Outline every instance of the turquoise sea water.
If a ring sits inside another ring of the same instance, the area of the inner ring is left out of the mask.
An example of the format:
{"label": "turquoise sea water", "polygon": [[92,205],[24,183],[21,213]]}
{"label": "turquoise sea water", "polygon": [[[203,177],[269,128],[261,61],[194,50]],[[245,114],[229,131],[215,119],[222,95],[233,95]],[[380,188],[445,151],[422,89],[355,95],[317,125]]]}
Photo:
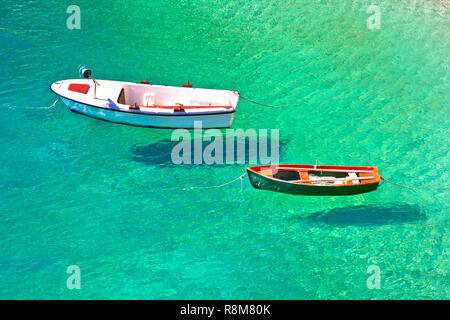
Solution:
{"label": "turquoise sea water", "polygon": [[[142,299],[449,299],[449,116],[450,14],[448,1],[364,1],[360,0],[294,1],[76,1],[81,10],[81,30],[66,29],[68,1],[1,1],[0,46],[3,67],[0,76],[0,299]],[[147,77],[153,84],[180,85],[188,80],[196,87],[238,90],[244,96],[269,104],[301,104],[281,109],[265,108],[240,100],[232,128],[280,129],[280,162],[285,163],[352,165],[377,165],[383,176],[403,185],[420,185],[428,188],[413,191],[386,184],[375,192],[349,197],[299,197],[256,190],[245,180],[242,194],[238,183],[218,189],[183,190],[184,187],[222,184],[242,174],[244,165],[173,165],[170,159],[172,130],[145,129],[113,124],[73,114],[61,102],[51,109],[38,109],[52,104],[56,97],[48,88],[53,81],[77,77],[77,66],[82,63],[92,68],[96,78],[139,82]],[[381,29],[369,30],[366,26],[368,4],[377,4],[381,9]],[[81,290],[67,290],[67,266],[78,265],[81,269]],[[366,283],[368,266],[377,265],[381,271],[381,289],[368,290]]]}

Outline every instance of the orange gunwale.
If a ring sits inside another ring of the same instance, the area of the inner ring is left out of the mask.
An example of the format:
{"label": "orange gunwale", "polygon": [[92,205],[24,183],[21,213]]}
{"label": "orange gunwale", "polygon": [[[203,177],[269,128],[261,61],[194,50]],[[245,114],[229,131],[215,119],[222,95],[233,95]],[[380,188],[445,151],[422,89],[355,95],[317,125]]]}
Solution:
{"label": "orange gunwale", "polygon": [[[375,183],[379,183],[381,180],[378,169],[377,167],[346,166],[326,166],[322,165],[318,166],[310,165],[280,165],[268,165],[247,167],[247,169],[257,174],[277,181],[298,185],[313,186],[317,186],[317,184],[313,184],[309,182],[290,181],[277,178],[272,176],[273,170],[284,171],[295,171],[299,173],[300,179],[304,180],[306,174],[312,171],[319,172],[328,172],[332,173],[334,172],[345,173],[354,172],[358,174],[357,178],[348,178],[351,180],[344,184],[340,184],[320,185],[322,186],[345,187],[362,185]],[[368,178],[366,177],[375,177],[372,179],[364,179],[360,180],[358,178]],[[358,180],[361,182],[357,183],[353,183],[352,180]]]}

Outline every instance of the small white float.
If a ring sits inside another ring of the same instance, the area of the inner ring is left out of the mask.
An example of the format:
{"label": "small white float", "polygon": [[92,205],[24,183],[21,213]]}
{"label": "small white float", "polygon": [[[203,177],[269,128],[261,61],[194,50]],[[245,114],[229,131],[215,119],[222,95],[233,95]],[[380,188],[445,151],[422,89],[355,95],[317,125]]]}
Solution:
{"label": "small white float", "polygon": [[94,80],[91,76],[91,71],[82,66],[80,73],[84,79],[73,79],[54,82],[51,86],[51,90],[60,97],[63,102],[74,112],[86,115],[91,117],[116,123],[146,127],[171,128],[194,128],[194,122],[201,121],[202,128],[225,128],[231,126],[239,97],[238,91],[193,88],[189,83],[180,87],[153,85],[146,81],[138,83],[103,80]]}

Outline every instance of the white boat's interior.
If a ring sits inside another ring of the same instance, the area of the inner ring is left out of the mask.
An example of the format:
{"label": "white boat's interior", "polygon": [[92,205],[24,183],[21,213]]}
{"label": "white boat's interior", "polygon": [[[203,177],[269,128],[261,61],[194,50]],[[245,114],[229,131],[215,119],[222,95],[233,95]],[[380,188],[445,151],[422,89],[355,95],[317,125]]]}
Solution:
{"label": "white boat's interior", "polygon": [[198,89],[178,87],[154,86],[138,84],[125,84],[122,89],[123,91],[119,95],[118,102],[125,105],[146,106],[174,106],[178,105],[189,106],[232,106],[232,92],[224,90]]}
{"label": "white boat's interior", "polygon": [[60,81],[53,83],[51,87],[53,91],[57,94],[75,101],[92,105],[100,106],[105,105],[105,101],[111,104],[111,102],[121,109],[129,109],[130,107],[139,107],[139,110],[146,110],[163,109],[166,113],[173,107],[184,109],[191,111],[202,110],[202,112],[208,111],[228,109],[235,109],[239,96],[235,91],[224,90],[166,86],[143,84],[104,80],[97,80],[97,87],[91,79],[74,79]]}

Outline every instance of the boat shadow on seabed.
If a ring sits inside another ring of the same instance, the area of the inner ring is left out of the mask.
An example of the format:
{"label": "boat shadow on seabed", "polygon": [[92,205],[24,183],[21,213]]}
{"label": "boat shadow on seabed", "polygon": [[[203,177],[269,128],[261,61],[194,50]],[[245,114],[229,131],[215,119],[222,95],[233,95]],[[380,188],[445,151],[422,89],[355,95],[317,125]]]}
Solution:
{"label": "boat shadow on seabed", "polygon": [[323,223],[335,226],[342,226],[342,227],[354,225],[359,226],[373,226],[395,224],[399,224],[418,221],[426,220],[426,214],[422,212],[418,205],[394,205],[383,207],[359,206],[346,208],[340,208],[312,213],[307,218],[317,222]]}
{"label": "boat shadow on seabed", "polygon": [[[172,160],[171,155],[173,148],[180,142],[176,141],[161,141],[144,145],[137,145],[129,150],[133,154],[132,158],[133,160],[147,165],[156,166],[162,168],[170,168],[191,169],[195,166],[202,166],[227,167],[231,166],[233,167],[242,168],[249,163],[250,154],[256,155],[258,161],[260,161],[257,150],[252,149],[252,145],[247,137],[245,140],[245,164],[237,163],[238,155],[238,149],[235,143],[233,158],[235,163],[229,164],[225,163],[227,158],[226,155],[226,148],[225,143],[222,151],[224,164],[206,164],[202,158],[202,164],[194,164],[194,149],[192,145],[191,150],[190,163],[175,164]],[[284,156],[286,148],[283,146],[288,146],[288,140],[284,140],[280,139],[278,149],[278,158],[282,158]],[[270,158],[271,142],[270,138],[267,142],[267,152]],[[203,151],[206,145],[207,146],[209,142],[203,142]]]}

